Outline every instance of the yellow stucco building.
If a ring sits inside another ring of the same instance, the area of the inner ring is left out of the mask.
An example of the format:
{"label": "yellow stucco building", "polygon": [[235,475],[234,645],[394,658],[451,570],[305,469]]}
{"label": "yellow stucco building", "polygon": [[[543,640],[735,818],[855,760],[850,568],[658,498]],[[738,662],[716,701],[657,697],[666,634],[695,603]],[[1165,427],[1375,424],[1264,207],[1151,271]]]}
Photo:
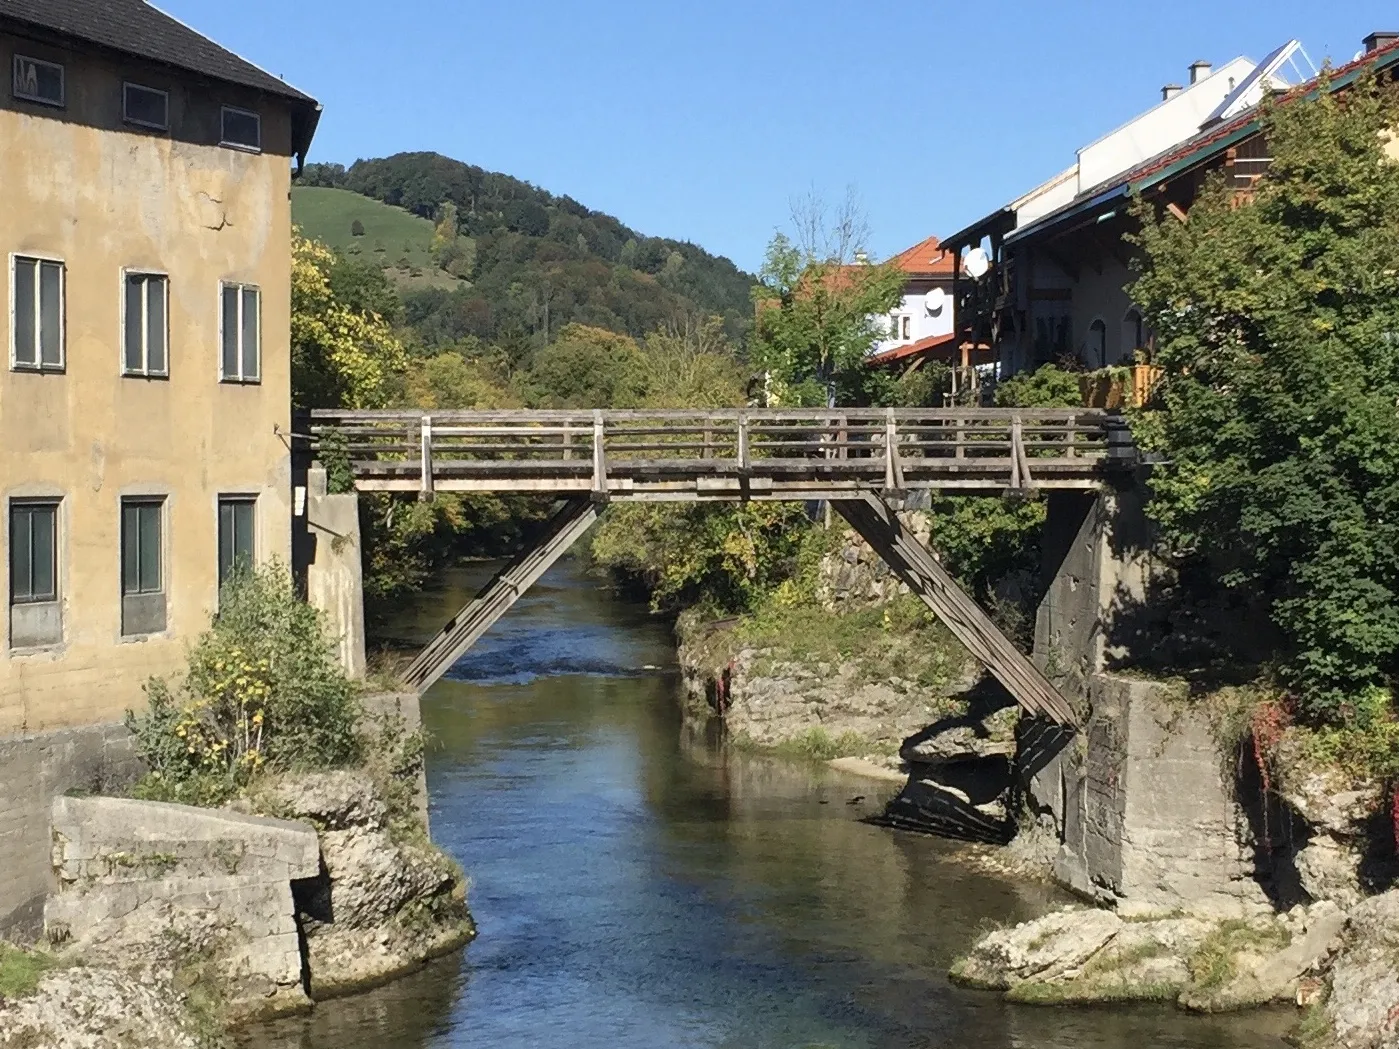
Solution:
{"label": "yellow stucco building", "polygon": [[140,0],[0,0],[0,262],[6,357],[0,375],[0,593],[0,739],[115,721],[142,701],[141,686],[150,676],[174,673],[216,604],[220,577],[238,557],[290,559],[293,506],[290,453],[290,180],[314,133],[320,107],[307,96]]}

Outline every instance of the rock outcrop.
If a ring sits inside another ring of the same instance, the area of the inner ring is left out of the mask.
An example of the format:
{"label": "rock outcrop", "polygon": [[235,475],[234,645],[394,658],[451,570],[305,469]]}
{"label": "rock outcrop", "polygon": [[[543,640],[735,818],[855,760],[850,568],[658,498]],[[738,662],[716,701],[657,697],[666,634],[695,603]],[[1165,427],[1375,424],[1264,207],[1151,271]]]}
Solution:
{"label": "rock outcrop", "polygon": [[1323,1011],[1335,1045],[1341,1049],[1399,1049],[1399,889],[1363,901],[1352,909],[1342,948],[1331,969],[1331,990]]}
{"label": "rock outcrop", "polygon": [[311,822],[319,831],[322,866],[314,878],[295,884],[297,909],[306,943],[310,995],[317,1000],[354,992],[382,983],[468,942],[476,933],[466,906],[466,882],[459,868],[429,841],[412,819],[396,818],[368,775],[355,770],[284,778],[257,796],[257,803],[278,814]]}
{"label": "rock outcrop", "polygon": [[139,977],[126,972],[93,967],[63,969],[45,976],[34,994],[14,1001],[0,1001],[0,1049],[201,1049],[190,1023],[183,995],[174,992],[171,982]]}
{"label": "rock outcrop", "polygon": [[1321,973],[1338,945],[1346,915],[1332,903],[1325,903],[1284,914],[1225,920],[1184,916],[1128,921],[1112,911],[1068,907],[1045,917],[987,935],[952,970],[953,978],[967,985],[1004,991],[1011,999],[1028,1003],[1057,1004],[1167,999],[1194,1011],[1216,1012],[1296,999],[1306,980]]}
{"label": "rock outcrop", "polygon": [[[255,794],[219,811],[121,798],[56,798],[53,805],[53,866],[60,887],[47,901],[44,927],[63,967],[45,977],[33,996],[0,1004],[0,1049],[35,1049],[52,1046],[76,1049],[187,1049],[192,1005],[199,1004],[205,1030],[310,1008],[315,1000],[348,993],[390,980],[464,944],[474,935],[462,871],[427,838],[411,768],[377,778],[364,769],[281,777],[261,784]],[[161,1033],[133,1042],[133,1031]]]}
{"label": "rock outcrop", "polygon": [[1314,768],[1292,741],[1284,738],[1275,761],[1280,766],[1294,771],[1280,789],[1282,799],[1306,825],[1310,834],[1292,858],[1302,888],[1314,899],[1330,899],[1346,908],[1359,903],[1366,895],[1363,865],[1370,836],[1370,819],[1382,806],[1382,787],[1374,782],[1354,782],[1338,770]]}

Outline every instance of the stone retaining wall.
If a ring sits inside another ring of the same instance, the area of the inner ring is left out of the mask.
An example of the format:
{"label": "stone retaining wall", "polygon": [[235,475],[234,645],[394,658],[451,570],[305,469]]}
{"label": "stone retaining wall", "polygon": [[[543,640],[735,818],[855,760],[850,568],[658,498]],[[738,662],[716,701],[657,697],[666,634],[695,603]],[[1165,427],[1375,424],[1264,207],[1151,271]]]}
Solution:
{"label": "stone retaining wall", "polygon": [[50,807],[54,797],[74,790],[90,793],[113,792],[134,781],[142,772],[125,728],[117,723],[0,739],[0,867],[0,936],[25,940],[35,938],[42,928],[43,902],[53,883],[50,868]]}

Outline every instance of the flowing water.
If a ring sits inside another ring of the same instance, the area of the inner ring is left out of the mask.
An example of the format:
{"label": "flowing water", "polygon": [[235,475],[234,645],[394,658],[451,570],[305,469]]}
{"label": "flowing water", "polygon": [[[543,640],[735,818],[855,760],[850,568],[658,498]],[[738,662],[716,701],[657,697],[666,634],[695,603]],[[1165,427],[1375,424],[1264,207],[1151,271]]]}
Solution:
{"label": "flowing water", "polygon": [[[468,1047],[591,1049],[1015,1047],[1030,1049],[1281,1049],[1291,1015],[1275,1013],[1203,1019],[1160,1006],[1062,1010],[1007,1005],[997,995],[954,988],[944,972],[988,923],[1028,918],[1061,901],[1050,889],[999,880],[966,863],[964,846],[862,824],[893,788],[815,766],[741,755],[723,757],[713,744],[683,731],[678,712],[673,650],[667,628],[567,564],[550,573],[424,700],[424,719],[433,741],[428,772],[434,837],[471,875],[470,905],[481,933],[469,948],[377,992],[319,1006],[312,1016],[247,1032],[246,1049],[464,1049]],[[427,639],[489,570],[479,565],[429,594],[393,630],[398,637]]]}

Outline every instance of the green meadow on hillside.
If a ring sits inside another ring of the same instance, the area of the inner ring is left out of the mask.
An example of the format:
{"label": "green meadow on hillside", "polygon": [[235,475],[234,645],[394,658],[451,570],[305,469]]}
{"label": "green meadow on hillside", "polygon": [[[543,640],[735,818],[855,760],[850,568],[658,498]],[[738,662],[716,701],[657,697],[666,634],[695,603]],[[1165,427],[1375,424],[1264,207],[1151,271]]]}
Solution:
{"label": "green meadow on hillside", "polygon": [[[377,263],[400,289],[435,287],[450,289],[465,286],[464,282],[439,268],[432,256],[433,223],[409,212],[348,190],[297,186],[292,191],[292,219],[305,235],[324,242],[338,252],[353,258]],[[356,220],[363,226],[364,234],[356,237],[352,231]]]}

